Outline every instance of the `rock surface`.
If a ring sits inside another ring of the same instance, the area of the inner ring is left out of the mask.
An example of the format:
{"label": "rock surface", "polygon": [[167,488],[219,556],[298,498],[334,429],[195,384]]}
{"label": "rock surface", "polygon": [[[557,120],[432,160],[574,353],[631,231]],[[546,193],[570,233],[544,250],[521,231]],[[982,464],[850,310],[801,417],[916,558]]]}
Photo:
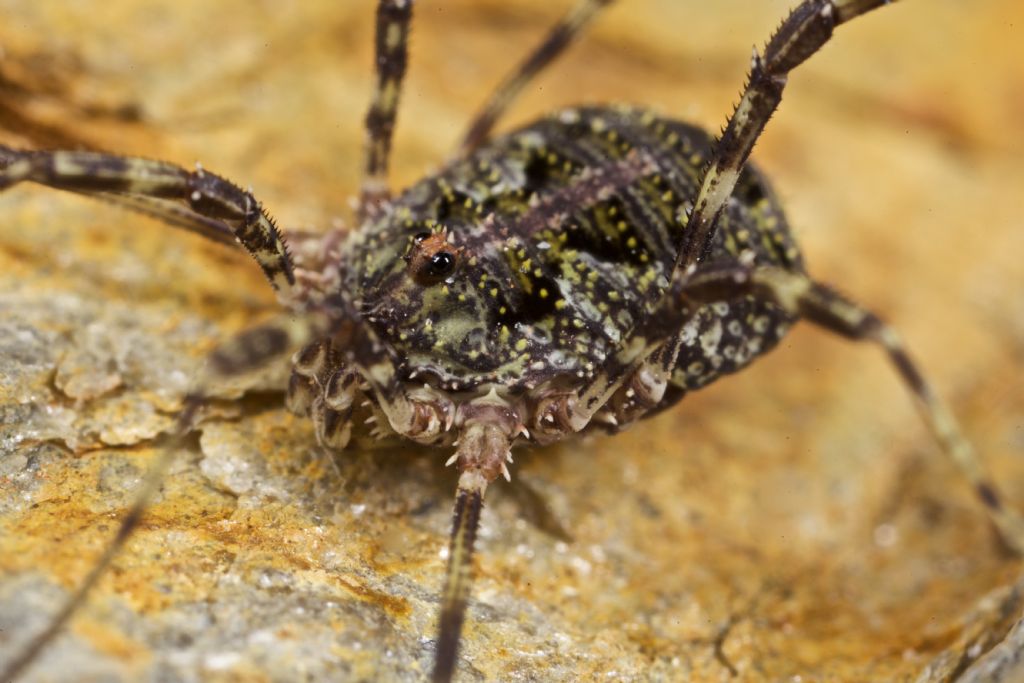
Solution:
{"label": "rock surface", "polygon": [[[885,681],[1020,680],[1021,565],[1002,548],[964,482],[934,446],[881,355],[800,325],[771,357],[622,435],[573,443],[517,456],[513,484],[494,487],[484,515],[474,597],[458,680],[773,681]],[[310,425],[281,409],[283,369],[223,387],[196,436],[186,441],[144,523],[76,619],[26,676],[29,681],[421,680],[429,669],[454,479],[443,454],[409,449],[381,454],[318,451]],[[899,3],[839,29],[834,42],[791,78],[785,101],[755,154],[784,199],[813,271],[894,320],[1017,507],[1024,507],[1024,194],[1024,8],[1015,0],[971,3]],[[19,186],[0,195],[0,661],[44,625],[110,538],[146,467],[163,448],[182,398],[214,343],[274,313],[274,300],[254,265],[230,251],[136,216],[45,189]],[[9,145],[95,147],[203,165],[246,185],[289,227],[325,226],[343,215],[359,181],[361,126],[370,84],[373,3],[277,3],[111,0],[102,4],[0,2],[0,138]],[[563,62],[531,87],[505,127],[561,105],[597,101],[640,101],[717,130],[733,103],[755,44],[786,14],[787,2],[621,2]],[[420,0],[395,152],[397,187],[429,171],[449,153],[473,109],[510,63],[570,3],[533,0]]]}

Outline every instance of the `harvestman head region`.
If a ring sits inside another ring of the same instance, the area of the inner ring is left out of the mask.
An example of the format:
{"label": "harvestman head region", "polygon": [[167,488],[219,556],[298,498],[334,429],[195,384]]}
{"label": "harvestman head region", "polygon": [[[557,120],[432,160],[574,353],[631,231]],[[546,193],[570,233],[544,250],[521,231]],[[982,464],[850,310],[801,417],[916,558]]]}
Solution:
{"label": "harvestman head region", "polygon": [[[399,191],[390,180],[391,152],[407,77],[417,73],[408,51],[419,2],[380,0],[375,15],[373,73],[353,226],[319,231],[290,229],[253,193],[207,167],[84,149],[41,149],[0,145],[0,190],[13,194],[32,184],[102,200],[233,249],[263,275],[278,299],[274,310],[209,348],[190,347],[190,339],[212,336],[210,327],[167,319],[163,352],[148,338],[117,337],[87,322],[62,349],[60,331],[34,327],[29,309],[15,337],[26,377],[45,377],[59,399],[40,409],[30,387],[10,418],[22,425],[6,476],[25,490],[28,513],[8,531],[15,571],[34,534],[56,537],[62,587],[39,587],[30,576],[3,597],[21,617],[3,622],[0,680],[32,680],[88,660],[86,641],[111,656],[131,659],[137,645],[120,633],[147,639],[142,613],[173,605],[175,614],[152,640],[171,642],[158,668],[174,680],[208,676],[463,680],[511,676],[500,664],[519,655],[516,643],[477,640],[507,618],[501,609],[535,610],[494,588],[497,575],[525,588],[547,577],[489,565],[473,591],[490,539],[512,531],[481,522],[485,498],[499,498],[528,512],[546,548],[523,545],[521,556],[566,553],[575,541],[557,518],[558,491],[535,491],[516,466],[540,447],[609,448],[617,434],[761,358],[801,322],[880,351],[974,499],[978,532],[994,525],[1006,554],[1024,551],[1024,524],[891,324],[813,275],[769,178],[748,158],[794,79],[844,24],[891,3],[880,0],[804,0],[752,55],[739,99],[718,136],[642,104],[566,106],[502,134],[495,127],[524,90],[614,4],[613,0],[577,0],[501,82],[470,120],[458,145],[436,170]],[[731,677],[742,673],[723,645],[755,598],[689,639]],[[120,604],[96,608],[90,600],[118,580],[148,538],[162,547]],[[356,557],[334,551],[332,536],[366,534],[358,519],[394,505],[396,519]],[[448,544],[424,554],[425,527],[447,516],[429,492],[444,485],[455,489]],[[649,622],[634,629],[642,652],[666,667],[689,666]],[[130,306],[70,300],[59,304],[73,322],[110,313],[130,320]],[[594,546],[572,562],[579,573],[619,551]],[[59,482],[48,481],[47,467],[72,451],[78,459]],[[61,420],[88,420],[88,436],[64,440]],[[300,531],[285,501],[294,496],[310,502]],[[215,592],[246,596],[244,611],[205,598]],[[187,559],[212,568],[201,579],[179,570]],[[333,528],[339,498],[349,499],[345,528]],[[437,588],[429,592],[408,577],[433,571]],[[60,487],[71,480],[88,482],[70,501]],[[127,399],[134,387],[148,394],[148,410]],[[678,611],[687,591],[674,591],[664,609]],[[543,661],[532,661],[527,677],[547,678]],[[216,646],[196,640],[203,629],[217,633]],[[96,546],[80,550],[73,541],[86,532]],[[1006,597],[1003,612],[1018,614],[1021,606]],[[82,408],[102,396],[103,410]],[[548,646],[569,648],[552,633]],[[269,408],[283,399],[289,415]]]}

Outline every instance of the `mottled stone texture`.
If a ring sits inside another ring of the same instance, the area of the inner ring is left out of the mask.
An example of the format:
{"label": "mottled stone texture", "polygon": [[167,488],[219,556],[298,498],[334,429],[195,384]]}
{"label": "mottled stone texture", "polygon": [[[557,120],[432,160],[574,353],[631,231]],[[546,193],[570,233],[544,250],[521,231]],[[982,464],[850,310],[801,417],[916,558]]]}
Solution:
{"label": "mottled stone texture", "polygon": [[[467,629],[459,680],[952,681],[1020,680],[1020,564],[1003,550],[963,482],[936,450],[881,355],[801,325],[772,356],[623,435],[574,443],[517,457],[513,484],[495,486],[484,514],[476,593]],[[886,7],[839,30],[834,43],[793,76],[780,112],[754,154],[776,182],[813,272],[881,311],[901,329],[1015,504],[1024,508],[1024,217],[1024,6],[1017,0],[908,2]],[[440,452],[326,455],[315,447],[310,425],[281,410],[281,374],[221,388],[198,434],[179,446],[178,460],[141,528],[71,626],[26,678],[33,681],[420,680],[429,666],[453,480]],[[274,302],[254,265],[216,245],[98,204],[36,188],[17,188],[0,195],[0,655],[39,630],[104,546],[147,465],[162,447],[183,393],[214,342],[272,313]],[[29,146],[82,145],[195,162],[247,184],[287,226],[324,226],[343,215],[358,183],[360,124],[370,88],[371,2],[176,2],[34,3],[0,0],[0,127],[3,141]],[[722,124],[745,74],[751,43],[761,43],[785,12],[787,2],[636,0],[621,3],[563,63],[533,86],[511,117],[520,122],[558,105],[587,101],[640,101],[715,129]],[[534,39],[569,1],[421,0],[396,148],[397,178],[405,184],[443,160],[480,99],[526,42]]]}

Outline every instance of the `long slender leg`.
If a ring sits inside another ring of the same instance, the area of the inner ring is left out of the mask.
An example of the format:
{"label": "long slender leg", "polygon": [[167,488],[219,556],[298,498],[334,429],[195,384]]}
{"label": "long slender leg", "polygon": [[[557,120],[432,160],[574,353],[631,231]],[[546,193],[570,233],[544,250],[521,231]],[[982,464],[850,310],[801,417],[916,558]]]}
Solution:
{"label": "long slender leg", "polygon": [[167,162],[89,152],[65,151],[19,151],[0,146],[0,190],[22,181],[34,182],[51,187],[103,198],[111,194],[125,196],[124,206],[147,212],[140,205],[150,200],[173,201],[191,213],[227,225],[239,243],[247,249],[262,269],[273,287],[283,295],[288,295],[295,282],[292,265],[284,241],[273,222],[250,192],[244,191],[223,178],[198,168],[192,172]]}
{"label": "long slender leg", "polygon": [[435,661],[432,677],[433,683],[446,683],[451,680],[456,665],[459,644],[472,584],[472,556],[482,508],[486,482],[478,477],[464,475],[460,476],[456,497],[445,582],[442,592]]}
{"label": "long slender leg", "polygon": [[914,398],[921,413],[943,448],[965,475],[1004,539],[1017,552],[1024,555],[1024,519],[1004,505],[994,483],[982,465],[951,412],[936,394],[911,358],[895,330],[874,314],[804,275],[772,267],[751,269],[739,266],[695,273],[685,285],[683,295],[695,302],[709,302],[733,299],[750,293],[770,299],[792,315],[797,315],[852,340],[873,342],[883,349]]}
{"label": "long slender leg", "polygon": [[499,85],[476,115],[469,126],[458,151],[458,156],[465,156],[488,138],[496,122],[528,83],[541,71],[562,54],[601,10],[614,0],[578,0],[577,4],[553,27],[545,38]]}
{"label": "long slender leg", "polygon": [[[86,600],[92,589],[104,574],[138,525],[145,511],[164,478],[178,451],[176,445],[172,444],[161,452],[157,459],[149,468],[135,495],[135,499],[122,519],[116,535],[82,581],[42,632],[33,637],[25,648],[16,654],[10,662],[5,663],[0,675],[0,680],[7,682],[15,680],[32,664],[43,650],[61,631]],[[197,396],[189,396],[176,424],[175,432],[178,440],[189,431],[194,417],[201,403]]]}
{"label": "long slender leg", "polygon": [[718,217],[732,193],[742,169],[753,147],[781,100],[788,74],[821,48],[831,37],[835,27],[871,10],[896,0],[804,0],[785,20],[767,44],[763,57],[754,52],[750,76],[739,102],[716,146],[713,157],[703,176],[700,191],[684,228],[681,248],[677,257],[676,268],[687,271],[708,254],[713,240]]}
{"label": "long slender leg", "polygon": [[460,639],[471,590],[473,552],[486,488],[503,470],[508,459],[513,427],[506,419],[507,412],[499,408],[487,416],[489,405],[480,405],[479,419],[469,421],[461,431],[455,459],[461,472],[458,483],[444,587],[442,591],[439,630],[432,679],[433,683],[448,683],[452,678],[456,664]]}
{"label": "long slender leg", "polygon": [[[213,241],[229,246],[238,247],[238,243],[231,228],[222,221],[204,217],[172,201],[156,199],[142,195],[106,193],[92,195],[106,202],[159,220],[169,225],[195,233]],[[85,193],[87,197],[91,193]]]}
{"label": "long slender leg", "polygon": [[381,0],[377,8],[375,60],[377,79],[369,110],[365,120],[366,129],[364,178],[361,190],[360,211],[364,214],[373,212],[374,207],[389,196],[387,172],[392,139],[399,101],[401,85],[407,67],[408,40],[413,4],[413,0]]}
{"label": "long slender leg", "polygon": [[[172,440],[149,467],[131,505],[122,518],[117,533],[81,582],[42,632],[34,636],[22,650],[0,670],[0,682],[13,681],[31,665],[50,642],[57,636],[86,600],[92,589],[107,570],[136,529],[151,501],[164,479],[180,448],[181,442],[191,430],[197,414],[203,403],[205,394],[201,389],[188,395],[176,423]],[[289,315],[243,332],[216,349],[209,356],[208,366],[214,377],[229,377],[256,370],[292,351],[322,329],[321,324],[313,318],[295,318]]]}

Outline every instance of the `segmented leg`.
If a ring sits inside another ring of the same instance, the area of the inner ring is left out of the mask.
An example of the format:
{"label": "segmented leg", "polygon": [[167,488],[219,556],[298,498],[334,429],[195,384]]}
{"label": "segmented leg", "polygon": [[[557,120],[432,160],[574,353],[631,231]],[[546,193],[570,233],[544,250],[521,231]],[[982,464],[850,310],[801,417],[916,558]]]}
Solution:
{"label": "segmented leg", "polygon": [[[180,205],[167,200],[156,199],[142,195],[107,193],[101,193],[92,195],[106,202],[159,220],[169,225],[189,231],[224,245],[235,247],[239,245],[231,228],[223,222],[202,216]],[[79,193],[88,196],[90,193]]]}
{"label": "segmented leg", "polygon": [[682,335],[677,335],[665,343],[630,374],[628,379],[615,392],[593,418],[612,427],[624,426],[650,415],[659,409],[667,389],[681,344]]}
{"label": "segmented leg", "polygon": [[215,235],[217,223],[226,225],[240,244],[247,249],[262,269],[273,287],[283,295],[287,295],[295,281],[291,262],[284,242],[275,225],[252,194],[239,188],[223,178],[198,168],[190,172],[168,162],[90,152],[64,151],[19,151],[0,146],[0,190],[22,181],[29,181],[56,188],[113,200],[130,208],[165,217],[171,201],[182,208],[181,221],[191,214],[213,222],[206,227]]}
{"label": "segmented leg", "polygon": [[664,391],[668,374],[660,371],[655,360],[663,347],[663,343],[653,343],[637,351],[631,359],[621,358],[625,365],[620,371],[610,372],[606,370],[599,373],[578,389],[570,392],[556,392],[540,399],[532,412],[529,432],[534,441],[543,444],[555,442],[570,434],[581,431],[599,414],[606,423],[608,415],[615,415],[608,402],[628,384],[635,382],[642,393],[658,398],[650,406],[656,405]]}
{"label": "segmented leg", "polygon": [[831,37],[835,27],[875,8],[896,0],[805,0],[785,20],[767,44],[763,57],[754,52],[750,76],[740,101],[717,142],[711,162],[704,173],[699,193],[682,235],[683,242],[676,261],[676,268],[686,271],[707,255],[711,247],[718,217],[732,193],[742,169],[753,147],[781,100],[788,74],[821,48]]}
{"label": "segmented leg", "polygon": [[438,629],[439,633],[435,654],[435,662],[432,678],[433,683],[448,683],[452,678],[457,660],[458,648],[472,584],[472,556],[482,508],[486,482],[474,473],[460,475],[456,497],[445,584],[441,597],[441,610]]}
{"label": "segmented leg", "polygon": [[777,268],[750,268],[734,267],[695,273],[685,285],[684,294],[693,301],[704,302],[728,300],[751,294],[773,301],[787,312],[801,317],[852,340],[873,342],[884,350],[903,381],[914,397],[921,413],[943,448],[965,475],[1004,539],[1016,552],[1024,554],[1024,520],[1013,511],[1005,507],[994,483],[983,467],[950,411],[935,393],[907,352],[897,333],[876,315],[804,275]]}
{"label": "segmented leg", "polygon": [[[197,414],[204,400],[204,391],[189,393],[178,417],[173,434],[174,440],[163,449],[155,461],[149,467],[130,507],[122,518],[117,533],[94,564],[87,575],[42,632],[31,639],[24,649],[0,670],[0,681],[13,681],[31,665],[47,645],[57,636],[86,600],[92,589],[107,570],[137,527],[181,447],[181,442],[190,432]],[[216,349],[209,357],[208,366],[215,376],[226,377],[241,374],[259,369],[307,341],[319,328],[318,324],[301,319],[283,317],[277,320],[241,333]]]}
{"label": "segmented leg", "polygon": [[442,591],[439,628],[432,679],[433,683],[448,683],[452,678],[456,664],[461,633],[471,591],[473,551],[486,488],[505,468],[505,463],[509,460],[510,446],[518,427],[518,418],[505,406],[489,403],[487,397],[470,404],[469,416],[462,429],[455,458],[461,473],[458,483],[444,587]]}
{"label": "segmented leg", "polygon": [[324,333],[327,322],[315,314],[295,316],[286,313],[266,323],[242,332],[220,345],[209,354],[208,366],[214,377],[230,377],[245,374],[263,368],[271,361],[286,355]]}
{"label": "segmented leg", "polygon": [[[42,651],[61,631],[71,618],[85,602],[90,592],[109,567],[137,526],[178,452],[177,444],[172,444],[161,452],[157,459],[149,468],[136,493],[136,498],[122,519],[116,535],[93,566],[87,575],[42,632],[32,638],[28,645],[9,662],[0,673],[0,681],[14,681],[31,665]],[[201,402],[197,396],[187,396],[184,408],[177,421],[175,432],[179,439],[187,434]]]}
{"label": "segmented leg", "polygon": [[398,362],[387,353],[386,347],[373,348],[378,342],[376,336],[368,325],[358,325],[361,337],[364,341],[363,345],[346,344],[344,348],[357,350],[353,366],[369,387],[369,392],[375,399],[378,407],[394,433],[420,443],[437,445],[451,428],[455,418],[454,402],[445,394],[425,385],[413,386],[402,381],[398,375]]}
{"label": "segmented leg", "polygon": [[377,11],[375,60],[377,79],[369,110],[365,120],[366,131],[365,152],[365,175],[361,190],[360,210],[364,215],[389,196],[387,173],[391,145],[402,83],[407,64],[408,38],[412,12],[413,0],[381,0]]}
{"label": "segmented leg", "polygon": [[396,434],[421,443],[438,444],[452,427],[455,416],[455,406],[452,400],[442,393],[423,385],[413,385],[400,381],[395,363],[382,347],[375,350],[376,338],[366,325],[356,325],[352,334],[343,333],[332,337],[325,336],[327,326],[321,325],[314,334],[305,335],[304,340],[316,339],[292,356],[293,369],[287,392],[286,405],[293,413],[312,416],[320,443],[333,450],[345,448],[351,435],[352,404],[362,385],[374,399],[374,420],[380,419],[378,433],[387,433],[387,427]]}
{"label": "segmented leg", "polygon": [[292,371],[286,397],[286,406],[292,413],[311,416],[315,425],[318,442],[323,446],[333,451],[340,451],[347,446],[352,434],[352,409],[360,381],[359,376],[343,362],[342,355],[327,338],[320,338],[296,353],[292,359]]}
{"label": "segmented leg", "polygon": [[578,0],[577,4],[551,30],[543,41],[499,85],[476,115],[469,126],[458,151],[458,156],[464,156],[487,140],[496,122],[528,83],[541,71],[562,54],[597,14],[614,0]]}

